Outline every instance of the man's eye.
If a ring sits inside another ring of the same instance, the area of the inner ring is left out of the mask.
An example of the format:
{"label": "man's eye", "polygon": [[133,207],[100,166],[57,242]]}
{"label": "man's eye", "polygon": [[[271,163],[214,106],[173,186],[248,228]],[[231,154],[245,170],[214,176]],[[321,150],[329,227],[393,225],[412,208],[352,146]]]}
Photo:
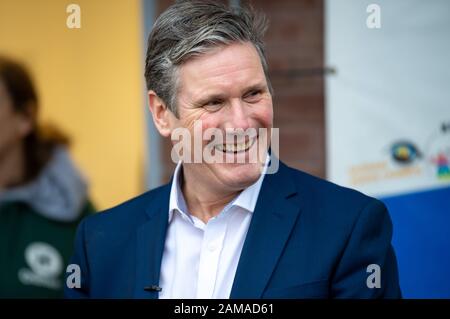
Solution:
{"label": "man's eye", "polygon": [[244,98],[245,100],[250,102],[254,102],[258,101],[262,93],[260,90],[254,90],[245,95]]}
{"label": "man's eye", "polygon": [[221,104],[221,101],[217,100],[214,100],[209,102],[208,101],[207,105],[216,105]]}
{"label": "man's eye", "polygon": [[219,100],[212,100],[204,104],[204,108],[208,109],[209,110],[216,110],[222,106],[223,101]]}

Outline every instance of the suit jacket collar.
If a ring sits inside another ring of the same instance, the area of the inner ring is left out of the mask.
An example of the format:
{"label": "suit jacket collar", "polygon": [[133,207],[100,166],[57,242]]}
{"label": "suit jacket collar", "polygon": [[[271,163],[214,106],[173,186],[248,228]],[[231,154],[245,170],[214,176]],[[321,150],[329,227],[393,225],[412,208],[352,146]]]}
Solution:
{"label": "suit jacket collar", "polygon": [[268,283],[286,243],[300,213],[300,207],[297,200],[297,190],[289,174],[289,170],[285,165],[280,162],[279,172],[265,177],[255,210],[246,238],[241,254],[232,289],[230,298],[245,298],[256,299],[261,298],[264,290]]}
{"label": "suit jacket collar", "polygon": [[168,224],[168,212],[169,204],[170,184],[159,188],[159,194],[155,194],[151,203],[146,209],[147,221],[138,228],[136,238],[137,242],[136,263],[136,272],[134,298],[149,298],[154,299],[158,298],[158,292],[147,287],[158,286],[159,282],[160,270],[166,235]]}

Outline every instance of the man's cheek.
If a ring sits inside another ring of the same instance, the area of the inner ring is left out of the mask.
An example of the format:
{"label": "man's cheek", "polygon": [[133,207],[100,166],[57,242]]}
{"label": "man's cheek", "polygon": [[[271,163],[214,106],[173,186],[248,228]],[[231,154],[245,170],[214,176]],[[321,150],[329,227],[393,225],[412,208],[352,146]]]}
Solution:
{"label": "man's cheek", "polygon": [[258,114],[258,118],[263,127],[267,127],[268,128],[272,127],[273,123],[273,111],[271,107],[268,107],[263,110],[261,110]]}

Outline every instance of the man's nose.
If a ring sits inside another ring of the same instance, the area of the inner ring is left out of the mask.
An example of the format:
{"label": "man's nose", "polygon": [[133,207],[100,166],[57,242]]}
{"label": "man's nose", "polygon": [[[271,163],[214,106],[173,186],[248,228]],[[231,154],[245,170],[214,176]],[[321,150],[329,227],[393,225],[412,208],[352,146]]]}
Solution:
{"label": "man's nose", "polygon": [[250,122],[248,106],[246,106],[244,102],[239,99],[233,99],[230,104],[228,118],[225,124],[225,128],[234,129],[241,129],[245,130],[251,127]]}

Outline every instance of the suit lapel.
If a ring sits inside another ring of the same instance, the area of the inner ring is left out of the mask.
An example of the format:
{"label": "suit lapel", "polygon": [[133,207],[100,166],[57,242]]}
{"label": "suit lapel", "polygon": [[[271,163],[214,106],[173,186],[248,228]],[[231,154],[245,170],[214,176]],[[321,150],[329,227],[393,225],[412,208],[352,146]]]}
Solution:
{"label": "suit lapel", "polygon": [[146,298],[157,299],[159,294],[155,291],[146,291],[143,287],[148,287],[153,285],[158,286],[159,282],[160,270],[165,241],[166,233],[168,225],[168,208],[170,188],[170,184],[161,189],[161,195],[154,199],[158,204],[149,206],[146,211],[148,218],[146,222],[138,228],[137,233],[136,276],[134,298]]}
{"label": "suit lapel", "polygon": [[289,174],[288,169],[281,162],[279,170],[276,174],[270,175],[266,175],[259,195],[258,200],[240,257],[231,293],[230,298],[261,298],[263,291],[267,284],[287,241],[300,212],[300,208],[294,199],[296,193],[296,189]]}

